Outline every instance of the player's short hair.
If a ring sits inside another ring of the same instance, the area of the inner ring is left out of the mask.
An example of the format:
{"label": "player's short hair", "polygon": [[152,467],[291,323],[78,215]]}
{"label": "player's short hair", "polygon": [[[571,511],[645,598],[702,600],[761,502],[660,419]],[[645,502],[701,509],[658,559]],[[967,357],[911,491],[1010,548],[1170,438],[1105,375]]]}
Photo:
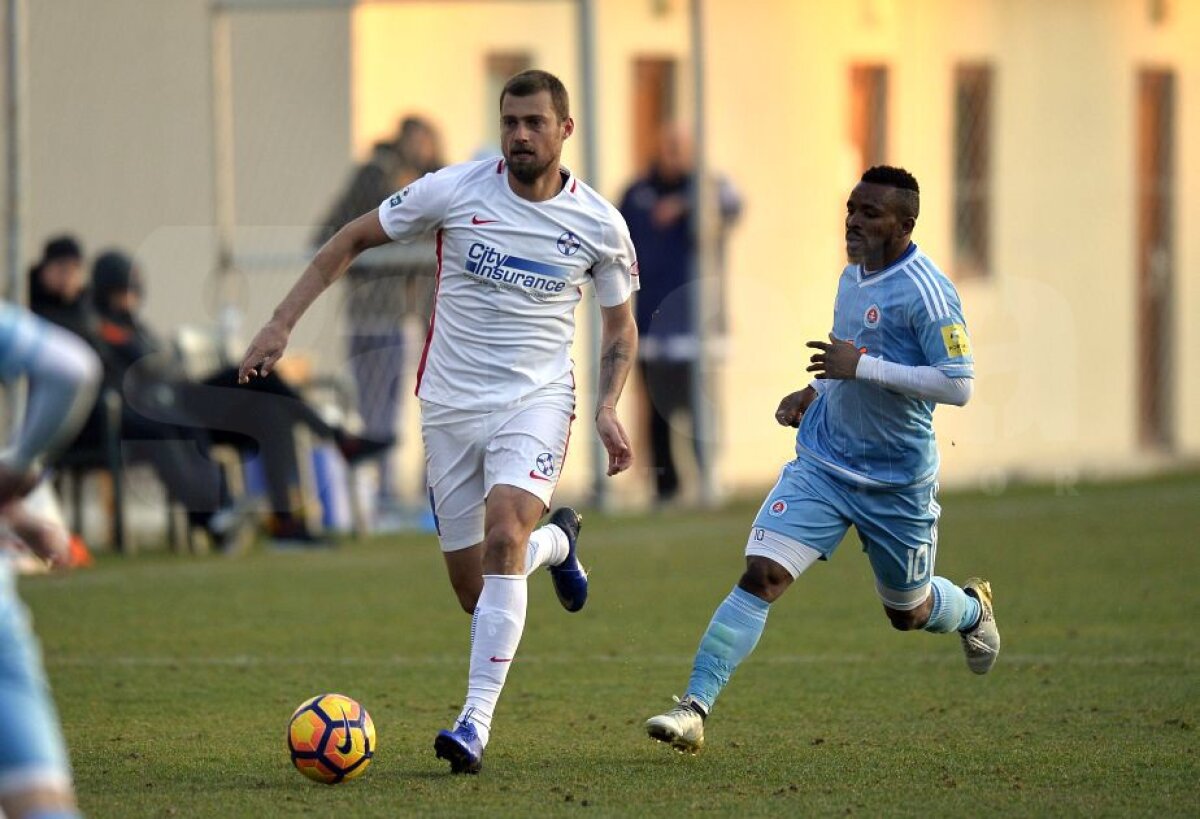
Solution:
{"label": "player's short hair", "polygon": [[531,69],[516,74],[505,83],[499,101],[502,108],[505,96],[510,94],[519,97],[525,97],[544,91],[550,94],[552,106],[560,122],[565,121],[569,116],[569,98],[565,85],[554,75],[543,70]]}
{"label": "player's short hair", "polygon": [[868,169],[861,176],[861,182],[881,185],[894,188],[898,194],[894,197],[903,215],[910,216],[915,219],[919,214],[919,185],[915,177],[904,168],[879,164]]}

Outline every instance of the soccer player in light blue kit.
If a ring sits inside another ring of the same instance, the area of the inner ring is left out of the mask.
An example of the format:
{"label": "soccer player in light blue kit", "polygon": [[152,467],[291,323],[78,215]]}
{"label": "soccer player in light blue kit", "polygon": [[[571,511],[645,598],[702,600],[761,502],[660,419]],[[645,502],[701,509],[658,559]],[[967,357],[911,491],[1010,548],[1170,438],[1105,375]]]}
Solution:
{"label": "soccer player in light blue kit", "polygon": [[829,341],[812,341],[811,371],[817,380],[782,399],[775,417],[781,425],[798,426],[795,460],[788,463],[756,516],[746,549],[747,570],[714,614],[697,652],[686,695],[669,711],[646,721],[648,736],[685,752],[697,753],[703,745],[704,722],[731,674],[759,641],[770,606],[817,559],[828,559],[853,524],[874,571],[877,593],[894,628],[960,634],[970,671],[984,675],[994,664],[1000,645],[989,582],[974,577],[962,587],[933,574],[937,550],[937,452],[931,417],[937,403],[964,405],[971,395],[974,360],[956,288],[910,238],[919,212],[919,186],[911,174],[900,168],[879,165],[866,171],[846,202],[845,237],[850,264],[841,273]]}
{"label": "soccer player in light blue kit", "polygon": [[[11,304],[0,303],[0,381],[9,384],[22,375],[28,380],[27,404],[21,428],[14,441],[0,455],[0,528],[44,558],[54,560],[66,546],[66,535],[25,509],[21,499],[40,481],[42,460],[73,439],[93,403],[101,371],[96,355],[81,340]],[[27,614],[18,599],[9,555],[0,550],[0,814],[13,819],[65,819],[78,816],[65,746]]]}

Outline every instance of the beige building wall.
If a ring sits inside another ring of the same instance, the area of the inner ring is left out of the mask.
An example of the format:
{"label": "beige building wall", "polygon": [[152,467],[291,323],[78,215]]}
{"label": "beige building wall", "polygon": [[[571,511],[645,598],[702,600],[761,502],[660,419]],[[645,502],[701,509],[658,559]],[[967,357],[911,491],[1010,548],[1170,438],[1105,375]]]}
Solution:
{"label": "beige building wall", "polygon": [[[748,211],[730,246],[732,339],[718,378],[722,474],[731,486],[765,483],[790,450],[791,433],[774,427],[770,417],[780,396],[805,383],[806,341],[826,334],[837,275],[842,265],[842,202],[858,171],[848,135],[848,69],[853,62],[880,62],[890,66],[888,160],[911,168],[923,183],[924,203],[916,238],[952,277],[952,68],[965,59],[994,66],[993,276],[959,282],[978,354],[977,392],[967,409],[940,408],[937,417],[947,480],[993,480],[1015,471],[1072,480],[1077,469],[1124,470],[1157,462],[1137,442],[1134,179],[1135,71],[1145,65],[1173,66],[1177,72],[1177,210],[1174,428],[1180,454],[1200,454],[1200,345],[1190,321],[1200,288],[1197,224],[1197,62],[1200,57],[1200,6],[1172,2],[1165,25],[1150,22],[1147,4],[1133,0],[1027,0],[902,3],[886,0],[837,3],[762,0],[755,3],[707,2],[707,122],[712,165],[729,173],[746,195]],[[482,55],[492,48],[528,49],[538,64],[559,72],[581,102],[571,16],[556,4],[473,3],[436,12],[426,4],[367,7],[357,13],[355,27],[356,141],[359,145],[389,128],[405,100],[434,113],[447,128],[452,152],[463,159],[486,137],[495,102],[483,99]],[[611,0],[598,5],[598,133],[603,154],[596,187],[615,198],[631,174],[631,61],[636,54],[678,57],[684,94],[689,94],[686,4]],[[405,60],[430,68],[411,80],[395,72],[383,83],[377,60],[398,32],[406,32]],[[511,25],[522,13],[539,15],[537,28]]]}
{"label": "beige building wall", "polygon": [[[852,0],[841,4],[809,0],[706,0],[707,120],[711,164],[731,176],[744,193],[748,209],[729,246],[731,339],[717,375],[721,472],[728,487],[762,486],[790,454],[792,433],[774,426],[771,415],[780,395],[805,383],[806,340],[825,336],[840,265],[843,201],[858,169],[848,136],[848,69],[857,60],[889,65],[889,161],[911,168],[923,183],[923,211],[915,238],[952,276],[952,75],[958,60],[987,60],[996,69],[992,231],[995,273],[989,280],[960,282],[978,360],[977,395],[966,409],[939,408],[937,422],[948,481],[994,480],[1013,471],[1071,478],[1074,469],[1135,469],[1157,461],[1137,443],[1134,178],[1136,70],[1144,66],[1172,67],[1177,79],[1173,407],[1178,454],[1200,456],[1200,330],[1190,319],[1200,305],[1200,3],[1168,2],[1166,23],[1154,24],[1143,0]],[[536,64],[559,73],[573,91],[577,118],[583,104],[574,12],[569,2],[364,3],[352,11],[241,13],[233,26],[239,252],[297,257],[352,161],[407,113],[425,113],[442,128],[450,161],[465,160],[496,141],[496,101],[490,99],[484,64],[488,52],[529,51]],[[158,326],[214,321],[209,34],[205,1],[45,0],[31,6],[31,252],[53,230],[76,229],[92,250],[112,243],[141,253],[151,279],[150,319]],[[636,55],[678,58],[682,112],[691,111],[687,2],[606,0],[597,3],[599,167],[589,181],[614,199],[632,175],[632,61]],[[295,342],[329,372],[342,362],[336,294],[302,324]],[[297,271],[294,263],[246,273],[236,293],[249,327],[258,325]],[[577,448],[567,493],[586,486],[587,462]],[[576,441],[590,439],[590,391],[583,390]],[[645,474],[614,483],[630,501],[645,495]],[[568,144],[565,160],[577,168],[583,157],[581,133]],[[582,384],[590,383],[586,349],[575,349]]]}

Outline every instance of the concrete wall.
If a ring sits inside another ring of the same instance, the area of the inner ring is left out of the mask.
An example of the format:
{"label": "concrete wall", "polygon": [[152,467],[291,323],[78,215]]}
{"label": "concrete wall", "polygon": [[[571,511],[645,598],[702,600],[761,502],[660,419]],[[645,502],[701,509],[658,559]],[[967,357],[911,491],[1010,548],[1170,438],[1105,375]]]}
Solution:
{"label": "concrete wall", "polygon": [[[148,280],[148,312],[153,325],[166,330],[182,323],[211,324],[216,318],[213,150],[208,2],[196,0],[147,3],[136,0],[51,0],[29,3],[30,190],[25,248],[33,258],[48,235],[67,230],[80,236],[89,254],[116,245],[139,256]],[[240,12],[231,23],[235,124],[235,175],[239,250],[298,252],[305,248],[314,223],[350,167],[349,11]],[[295,272],[295,268],[239,279],[232,292],[249,316],[261,317]],[[323,307],[297,338],[310,347],[337,331],[336,310]]]}

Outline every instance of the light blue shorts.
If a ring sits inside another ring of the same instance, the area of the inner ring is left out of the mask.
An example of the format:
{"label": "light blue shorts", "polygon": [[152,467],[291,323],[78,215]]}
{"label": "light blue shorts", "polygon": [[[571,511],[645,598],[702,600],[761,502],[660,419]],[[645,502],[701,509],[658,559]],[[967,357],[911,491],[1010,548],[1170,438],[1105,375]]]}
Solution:
{"label": "light blue shorts", "polygon": [[811,461],[796,459],[785,465],[775,486],[767,496],[754,521],[754,526],[775,533],[819,552],[822,559],[829,559],[852,524],[856,528],[881,590],[912,591],[928,585],[934,569],[937,544],[937,525],[941,509],[936,499],[936,481],[923,486],[898,489],[880,489],[861,486],[839,479]]}
{"label": "light blue shorts", "polygon": [[16,595],[13,573],[8,559],[0,554],[0,794],[18,792],[33,787],[67,787],[71,780],[65,745],[42,665],[39,648],[25,608]]}

